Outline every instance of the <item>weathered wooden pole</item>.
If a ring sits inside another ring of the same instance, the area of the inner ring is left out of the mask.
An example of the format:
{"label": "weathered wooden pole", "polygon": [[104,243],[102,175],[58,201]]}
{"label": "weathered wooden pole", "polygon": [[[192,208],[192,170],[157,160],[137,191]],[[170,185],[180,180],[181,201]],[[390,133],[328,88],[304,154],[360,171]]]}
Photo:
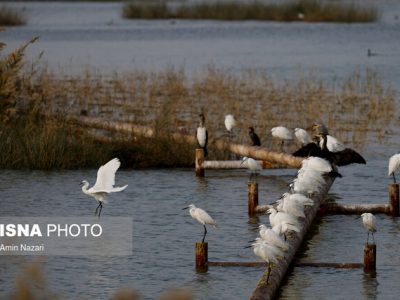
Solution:
{"label": "weathered wooden pole", "polygon": [[367,212],[375,214],[381,213],[386,214],[391,214],[391,204],[345,204],[331,203],[327,203],[323,205],[322,204],[321,209],[324,214],[355,214],[359,215],[363,213],[367,213]]}
{"label": "weathered wooden pole", "polygon": [[204,150],[200,148],[199,148],[195,150],[195,172],[197,177],[204,177],[205,173],[204,169],[202,165],[204,160]]}
{"label": "weathered wooden pole", "polygon": [[256,209],[258,205],[258,183],[254,182],[248,182],[248,214],[249,216],[253,216],[257,213],[256,210]]}
{"label": "weathered wooden pole", "polygon": [[195,250],[195,254],[196,270],[198,272],[203,273],[208,271],[208,243],[206,242],[196,242]]}
{"label": "weathered wooden pole", "polygon": [[364,272],[374,272],[376,269],[376,244],[370,244],[366,243],[364,247]]}
{"label": "weathered wooden pole", "polygon": [[394,217],[398,217],[400,216],[399,207],[399,185],[398,183],[394,183],[389,185],[390,204],[391,211],[391,215]]}

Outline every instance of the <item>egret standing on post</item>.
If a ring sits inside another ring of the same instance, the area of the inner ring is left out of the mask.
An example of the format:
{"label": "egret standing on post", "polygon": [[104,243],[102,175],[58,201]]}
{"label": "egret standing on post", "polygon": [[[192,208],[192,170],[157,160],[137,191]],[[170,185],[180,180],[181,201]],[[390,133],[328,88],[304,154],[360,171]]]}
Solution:
{"label": "egret standing on post", "polygon": [[253,181],[252,180],[254,176],[257,180],[257,175],[261,172],[262,168],[260,163],[254,159],[252,158],[247,157],[243,157],[241,164],[245,163],[250,173],[249,181]]}
{"label": "egret standing on post", "polygon": [[251,125],[249,128],[249,136],[252,142],[252,146],[261,146],[261,143],[259,137],[255,132],[254,128]]}
{"label": "egret standing on post", "polygon": [[88,190],[89,182],[85,180],[82,181],[82,189],[83,193],[93,197],[97,200],[99,204],[94,212],[96,216],[98,211],[99,218],[102,210],[103,203],[106,203],[106,198],[109,193],[123,191],[128,185],[121,187],[114,187],[115,181],[115,174],[121,164],[118,158],[114,158],[104,165],[100,167],[97,173],[97,178],[95,184]]}
{"label": "egret standing on post", "polygon": [[204,153],[204,156],[207,157],[208,151],[207,152],[208,137],[208,133],[206,128],[204,124],[205,124],[205,119],[204,114],[200,114],[199,117],[200,117],[200,121],[199,126],[197,129],[196,135],[199,147],[203,149]]}
{"label": "egret standing on post", "polygon": [[199,222],[199,223],[203,225],[204,229],[204,237],[203,235],[202,243],[204,243],[205,237],[207,233],[206,224],[209,225],[216,227],[217,225],[216,223],[208,213],[204,210],[195,206],[194,204],[191,204],[187,207],[183,208],[183,210],[185,209],[189,209],[189,212],[192,218]]}
{"label": "egret standing on post", "polygon": [[389,160],[388,170],[388,174],[389,176],[392,175],[395,184],[396,182],[395,173],[400,167],[400,154],[396,154],[392,156],[391,156]]}
{"label": "egret standing on post", "polygon": [[363,213],[361,215],[364,228],[367,229],[367,243],[368,245],[369,238],[369,234],[371,231],[374,244],[375,244],[374,237],[374,232],[376,232],[376,217],[371,213]]}

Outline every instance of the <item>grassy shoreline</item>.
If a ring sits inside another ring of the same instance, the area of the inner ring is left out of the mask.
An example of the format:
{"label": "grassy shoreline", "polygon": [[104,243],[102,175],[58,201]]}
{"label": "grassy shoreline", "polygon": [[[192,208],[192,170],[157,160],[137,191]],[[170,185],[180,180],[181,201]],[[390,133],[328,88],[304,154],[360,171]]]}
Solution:
{"label": "grassy shoreline", "polygon": [[[115,73],[110,76],[89,71],[83,74],[71,75],[54,74],[38,62],[32,66],[24,64],[24,51],[35,38],[11,53],[0,56],[0,139],[0,168],[17,169],[70,169],[88,167],[98,167],[99,163],[116,156],[120,157],[126,167],[140,168],[194,167],[193,155],[196,145],[174,139],[173,133],[194,134],[200,112],[204,112],[209,136],[209,159],[227,159],[229,154],[214,150],[212,146],[216,139],[224,138],[225,130],[223,121],[226,114],[234,114],[239,124],[234,130],[234,142],[248,144],[247,127],[254,126],[262,141],[262,145],[274,150],[279,150],[279,142],[271,138],[270,129],[279,125],[307,128],[315,121],[323,121],[338,138],[350,147],[360,150],[366,143],[379,144],[387,137],[390,127],[396,126],[397,96],[394,91],[383,86],[379,76],[372,72],[356,72],[340,84],[333,85],[311,76],[288,82],[273,80],[264,72],[248,70],[236,73],[211,67],[204,73],[188,77],[183,70],[168,69],[158,72],[132,71],[128,73]],[[83,115],[99,118],[105,122],[109,120],[127,122],[152,128],[155,132],[154,138],[146,138],[139,135],[109,133],[76,125],[69,121],[68,116],[78,117]],[[288,151],[295,150],[298,145],[294,143]],[[100,140],[96,136],[107,137]]]}
{"label": "grassy shoreline", "polygon": [[202,20],[206,19],[232,21],[254,20],[263,21],[271,21],[290,22],[294,21],[313,22],[338,22],[351,23],[355,22],[360,23],[377,21],[379,17],[379,13],[376,7],[371,6],[359,5],[352,3],[332,3],[315,0],[295,0],[288,2],[267,4],[256,1],[248,3],[234,1],[226,2],[203,2],[191,4],[185,4],[171,5],[166,1],[146,1],[138,0],[125,3],[122,12],[123,17],[129,19],[185,19]]}

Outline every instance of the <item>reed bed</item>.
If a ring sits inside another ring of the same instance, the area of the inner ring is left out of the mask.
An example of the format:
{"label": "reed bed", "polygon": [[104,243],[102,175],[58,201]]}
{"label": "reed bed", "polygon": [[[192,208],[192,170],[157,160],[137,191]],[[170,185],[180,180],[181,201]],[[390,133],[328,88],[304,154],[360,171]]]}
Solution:
{"label": "reed bed", "polygon": [[[270,128],[281,125],[293,128],[297,127],[309,128],[313,122],[320,121],[326,124],[332,133],[349,146],[361,151],[366,144],[371,148],[384,142],[399,124],[395,114],[397,110],[397,95],[392,89],[383,86],[378,75],[367,70],[354,72],[348,79],[334,85],[320,80],[314,76],[309,76],[292,81],[279,81],[271,79],[267,73],[253,70],[244,70],[235,73],[210,66],[203,72],[189,76],[182,69],[168,69],[157,72],[134,71],[127,73],[115,73],[111,76],[88,71],[80,75],[66,75],[54,74],[38,63],[33,66],[23,66],[23,51],[33,40],[0,59],[0,163],[1,168],[27,168],[44,169],[94,167],[112,157],[117,156],[121,158],[124,166],[139,168],[150,167],[182,167],[193,166],[193,150],[197,146],[171,136],[176,133],[194,135],[200,111],[204,113],[209,134],[210,159],[227,159],[228,155],[212,148],[216,139],[226,139],[224,116],[229,113],[234,115],[238,122],[232,141],[246,144],[250,142],[247,133],[248,126],[254,126],[261,139],[263,145],[279,151],[279,142],[271,137]],[[105,121],[121,121],[152,128],[156,134],[150,139],[139,135],[89,130],[70,122],[70,117],[92,116]],[[294,151],[299,145],[293,142],[285,151]]]}
{"label": "reed bed", "polygon": [[26,17],[23,12],[12,8],[4,4],[0,5],[0,26],[16,26],[25,25],[26,23]]}
{"label": "reed bed", "polygon": [[166,1],[134,1],[128,2],[123,6],[122,15],[125,18],[140,19],[205,19],[235,21],[251,20],[268,21],[283,21],[287,22],[294,21],[317,22],[344,22],[348,23],[357,22],[375,22],[379,17],[379,13],[376,7],[338,2],[333,3],[319,0],[294,0],[294,1],[278,3],[264,3],[256,1],[252,2],[227,1],[221,2],[199,2],[188,4],[169,3]]}

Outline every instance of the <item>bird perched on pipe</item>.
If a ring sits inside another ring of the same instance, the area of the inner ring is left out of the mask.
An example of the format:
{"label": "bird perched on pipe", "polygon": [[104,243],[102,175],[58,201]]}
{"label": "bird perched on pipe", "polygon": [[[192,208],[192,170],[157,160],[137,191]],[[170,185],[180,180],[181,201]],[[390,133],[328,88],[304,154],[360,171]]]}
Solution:
{"label": "bird perched on pipe", "polygon": [[195,206],[194,204],[190,204],[190,205],[182,209],[184,210],[189,209],[190,216],[204,226],[204,233],[202,241],[203,244],[207,233],[206,225],[211,225],[216,228],[217,224],[209,214],[204,210]]}
{"label": "bird perched on pipe", "polygon": [[363,226],[367,231],[367,245],[369,241],[369,233],[371,232],[373,240],[374,245],[375,244],[374,237],[374,232],[376,232],[377,231],[376,226],[376,217],[371,213],[365,213],[361,214]]}
{"label": "bird perched on pipe", "polygon": [[261,146],[261,143],[259,137],[255,132],[254,127],[251,126],[247,129],[249,129],[248,133],[250,138],[252,142],[252,146]]}
{"label": "bird perched on pipe", "polygon": [[115,192],[119,192],[124,190],[128,185],[120,187],[114,187],[115,183],[115,175],[117,171],[121,164],[118,158],[114,158],[98,169],[96,183],[88,190],[89,182],[85,180],[82,181],[82,191],[86,194],[95,198],[99,203],[95,211],[95,215],[98,215],[99,218],[102,210],[103,203],[106,203],[106,198],[108,194]]}
{"label": "bird perched on pipe", "polygon": [[198,146],[204,151],[204,156],[207,157],[208,153],[207,147],[208,141],[208,132],[205,126],[205,118],[204,114],[200,114],[199,116],[200,120],[199,125],[196,132],[196,137],[198,142]]}
{"label": "bird perched on pipe", "polygon": [[284,142],[287,141],[293,140],[294,136],[292,132],[287,128],[283,126],[278,126],[273,128],[272,127],[271,132],[272,136],[282,140],[281,145],[281,151],[283,151]]}
{"label": "bird perched on pipe", "polygon": [[294,134],[295,136],[298,140],[303,146],[308,144],[313,142],[312,141],[311,136],[309,135],[307,131],[301,128],[295,128],[294,130]]}

